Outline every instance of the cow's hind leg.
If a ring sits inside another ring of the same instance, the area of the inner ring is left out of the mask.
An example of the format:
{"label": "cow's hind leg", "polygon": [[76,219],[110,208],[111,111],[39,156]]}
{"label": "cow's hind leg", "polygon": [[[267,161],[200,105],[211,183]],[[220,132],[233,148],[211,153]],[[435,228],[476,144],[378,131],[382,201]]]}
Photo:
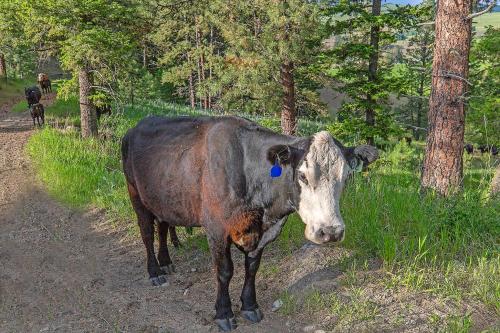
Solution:
{"label": "cow's hind leg", "polygon": [[262,249],[253,257],[249,256],[248,252],[245,252],[245,278],[244,285],[240,299],[242,303],[241,313],[244,318],[254,323],[261,321],[263,317],[262,313],[258,306],[256,299],[255,280],[257,271],[259,267],[262,254]]}
{"label": "cow's hind leg", "polygon": [[230,244],[228,240],[221,237],[214,238],[209,236],[208,238],[213,261],[215,268],[218,285],[217,290],[217,297],[215,306],[216,312],[215,320],[217,324],[222,331],[229,331],[236,328],[237,325],[234,314],[231,307],[231,302],[229,294],[229,284],[232,277],[234,268],[230,252]]}
{"label": "cow's hind leg", "polygon": [[170,226],[168,230],[169,230],[170,237],[171,241],[175,248],[179,248],[181,246],[180,242],[176,233],[176,230],[174,226]]}
{"label": "cow's hind leg", "polygon": [[132,185],[128,184],[128,188],[132,204],[137,216],[140,230],[143,241],[146,248],[147,262],[147,268],[150,278],[151,283],[155,286],[161,285],[167,282],[165,272],[160,267],[154,253],[154,216],[142,203],[136,190]]}
{"label": "cow's hind leg", "polygon": [[166,222],[158,221],[159,246],[158,255],[158,261],[161,269],[168,273],[172,273],[175,272],[175,268],[173,264],[169,255],[167,243],[168,233],[171,227]]}

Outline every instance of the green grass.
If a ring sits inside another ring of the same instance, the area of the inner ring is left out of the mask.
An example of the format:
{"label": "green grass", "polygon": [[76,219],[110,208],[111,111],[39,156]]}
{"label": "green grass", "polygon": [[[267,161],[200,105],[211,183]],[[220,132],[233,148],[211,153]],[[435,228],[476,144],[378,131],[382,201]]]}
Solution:
{"label": "green grass", "polygon": [[17,112],[15,113],[23,112],[27,110],[28,110],[28,104],[26,100],[24,100],[17,103],[17,104],[12,107],[11,112]]}
{"label": "green grass", "polygon": [[[474,298],[500,313],[500,280],[499,231],[500,202],[488,198],[487,192],[492,173],[492,161],[485,158],[467,158],[465,165],[464,191],[456,196],[444,199],[430,194],[422,195],[419,191],[419,167],[423,154],[423,146],[420,142],[410,148],[404,143],[398,143],[380,157],[368,173],[357,174],[349,183],[341,200],[341,209],[346,225],[346,238],[342,246],[351,249],[360,262],[366,262],[366,258],[380,258],[388,275],[387,286],[397,288],[401,286],[442,295],[456,299]],[[119,143],[125,132],[147,114],[166,114],[170,115],[203,114],[185,107],[158,102],[138,107],[128,107],[123,111],[102,119],[100,130],[104,139],[81,140],[76,130],[62,131],[47,127],[33,135],[26,147],[39,175],[52,195],[69,204],[78,207],[94,206],[106,209],[109,216],[117,221],[128,221],[131,230],[135,230],[135,217],[131,208],[120,164]],[[304,225],[296,214],[290,217],[275,245],[286,254],[290,254],[304,243]],[[74,101],[58,101],[45,112],[55,122],[78,122],[78,104]],[[196,248],[208,252],[208,246],[202,232],[196,231],[193,236],[183,235],[189,244],[188,249]],[[356,299],[360,311],[368,316],[376,312],[368,304]],[[329,300],[334,312],[344,311],[337,300]],[[256,120],[273,128],[276,121],[263,118]],[[362,264],[351,269],[353,281],[356,271],[363,270]],[[286,312],[296,308],[291,297]],[[317,124],[311,123],[310,131],[321,129]]]}
{"label": "green grass", "polygon": [[495,28],[500,28],[500,12],[489,12],[491,13],[484,14],[478,17],[473,20],[473,26],[475,27],[479,34],[483,34],[486,30],[486,27],[491,25]]}
{"label": "green grass", "polygon": [[36,85],[36,79],[27,78],[29,79],[9,79],[6,81],[2,79],[0,81],[0,105],[1,105],[9,101],[13,98],[16,98],[20,96],[24,96],[24,88],[30,86]]}

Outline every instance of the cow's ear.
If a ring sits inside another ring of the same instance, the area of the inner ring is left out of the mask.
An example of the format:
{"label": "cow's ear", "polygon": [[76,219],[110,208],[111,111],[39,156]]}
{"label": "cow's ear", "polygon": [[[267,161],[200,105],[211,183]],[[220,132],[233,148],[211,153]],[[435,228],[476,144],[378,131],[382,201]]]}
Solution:
{"label": "cow's ear", "polygon": [[378,159],[379,155],[378,151],[375,147],[368,145],[360,145],[360,146],[345,148],[344,154],[350,166],[353,171],[360,171],[364,167]]}
{"label": "cow's ear", "polygon": [[274,145],[268,149],[267,158],[270,163],[274,165],[278,161],[280,165],[291,165],[295,168],[298,164],[301,159],[303,158],[305,151],[302,149],[287,145]]}

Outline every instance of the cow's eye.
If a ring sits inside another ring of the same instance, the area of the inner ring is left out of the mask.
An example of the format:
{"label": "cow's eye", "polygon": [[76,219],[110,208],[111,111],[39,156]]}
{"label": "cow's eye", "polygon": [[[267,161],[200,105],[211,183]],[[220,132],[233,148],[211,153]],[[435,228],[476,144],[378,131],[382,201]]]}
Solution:
{"label": "cow's eye", "polygon": [[303,172],[299,172],[299,173],[298,177],[300,181],[307,185],[308,183],[307,177],[306,176]]}

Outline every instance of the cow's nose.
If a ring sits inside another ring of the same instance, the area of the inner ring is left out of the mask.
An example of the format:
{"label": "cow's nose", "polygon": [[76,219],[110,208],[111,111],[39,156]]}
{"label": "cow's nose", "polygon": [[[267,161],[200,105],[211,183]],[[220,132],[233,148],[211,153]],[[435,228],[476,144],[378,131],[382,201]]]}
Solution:
{"label": "cow's nose", "polygon": [[324,243],[332,241],[340,241],[343,239],[344,235],[344,227],[342,226],[329,226],[327,227],[323,227],[319,229],[316,233],[315,237],[319,242]]}

